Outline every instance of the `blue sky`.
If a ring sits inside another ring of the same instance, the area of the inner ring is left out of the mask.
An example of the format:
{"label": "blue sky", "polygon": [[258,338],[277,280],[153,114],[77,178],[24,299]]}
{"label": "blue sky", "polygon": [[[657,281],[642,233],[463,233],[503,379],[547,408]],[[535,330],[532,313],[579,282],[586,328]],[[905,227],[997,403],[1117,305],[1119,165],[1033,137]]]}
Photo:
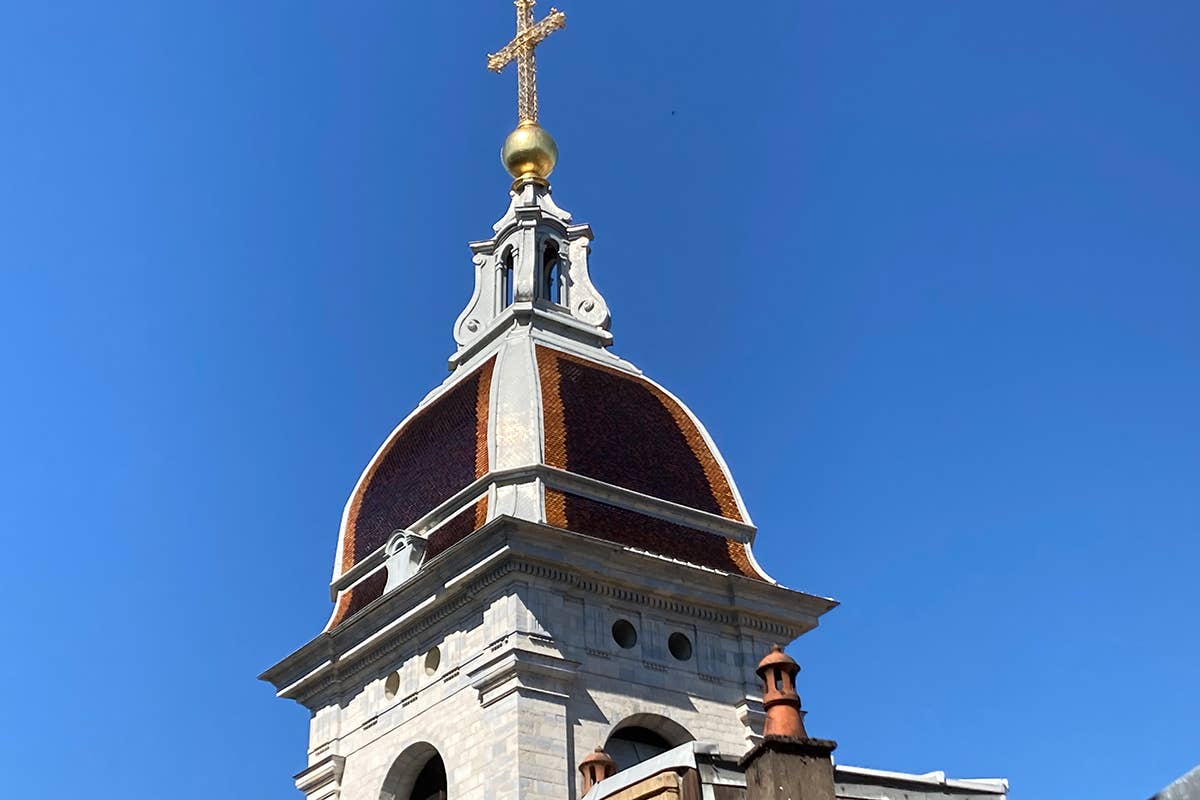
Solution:
{"label": "blue sky", "polygon": [[[757,558],[782,582],[844,603],[795,646],[810,732],[839,740],[842,762],[881,768],[1011,778],[1016,798],[1141,798],[1195,764],[1199,705],[1196,566],[1200,553],[1200,273],[1196,4],[780,2],[667,4],[565,0],[569,27],[541,49],[543,121],[561,145],[555,198],[596,230],[593,276],[614,310],[615,348],[692,405],[723,450],[759,527]],[[0,521],[8,556],[3,750],[14,797],[296,797],[289,777],[303,767],[308,716],[254,676],[317,632],[329,613],[327,587],[341,508],[359,472],[387,432],[444,373],[452,322],[471,291],[468,240],[486,237],[508,198],[496,150],[513,122],[514,76],[487,73],[483,58],[512,35],[507,0],[436,3],[283,1],[175,3],[10,3],[0,10],[0,342],[4,378]]]}

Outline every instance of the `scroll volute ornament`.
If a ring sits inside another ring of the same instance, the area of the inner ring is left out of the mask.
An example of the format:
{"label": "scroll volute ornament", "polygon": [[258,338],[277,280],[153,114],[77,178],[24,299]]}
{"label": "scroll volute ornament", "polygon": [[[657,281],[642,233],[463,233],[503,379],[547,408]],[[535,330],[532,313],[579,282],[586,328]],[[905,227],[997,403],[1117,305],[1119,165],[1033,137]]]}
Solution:
{"label": "scroll volute ornament", "polygon": [[588,264],[588,255],[590,251],[591,231],[587,226],[578,226],[578,229],[568,231],[572,235],[568,242],[565,264],[570,288],[570,313],[582,322],[606,330],[610,329],[610,314],[607,304],[590,280]]}
{"label": "scroll volute ornament", "polygon": [[493,288],[494,278],[490,273],[496,272],[495,257],[488,253],[476,250],[472,256],[475,276],[474,287],[471,297],[456,321],[453,330],[455,342],[461,347],[474,340],[488,322],[496,316],[497,310],[481,302],[485,292],[495,293]]}

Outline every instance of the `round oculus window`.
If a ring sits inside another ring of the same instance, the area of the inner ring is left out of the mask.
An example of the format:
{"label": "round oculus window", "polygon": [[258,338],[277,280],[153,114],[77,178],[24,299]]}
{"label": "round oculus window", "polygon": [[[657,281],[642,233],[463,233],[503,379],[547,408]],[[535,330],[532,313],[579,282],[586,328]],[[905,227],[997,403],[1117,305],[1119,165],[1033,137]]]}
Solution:
{"label": "round oculus window", "polygon": [[426,655],[424,661],[424,671],[427,676],[433,676],[437,671],[440,666],[441,656],[439,648],[435,646]]}
{"label": "round oculus window", "polygon": [[690,639],[683,633],[677,632],[671,634],[668,640],[668,648],[673,657],[680,661],[687,661],[692,657],[693,649]]}
{"label": "round oculus window", "polygon": [[619,619],[612,625],[612,636],[615,642],[623,649],[631,649],[637,644],[637,631],[633,624],[627,620],[623,619]]}

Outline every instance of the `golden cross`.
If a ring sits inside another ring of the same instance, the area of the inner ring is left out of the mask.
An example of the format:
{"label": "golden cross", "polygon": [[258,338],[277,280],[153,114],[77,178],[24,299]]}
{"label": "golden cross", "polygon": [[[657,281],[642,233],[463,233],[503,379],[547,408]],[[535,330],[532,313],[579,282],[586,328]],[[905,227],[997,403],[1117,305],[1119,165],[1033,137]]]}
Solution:
{"label": "golden cross", "polygon": [[510,62],[515,60],[517,64],[518,90],[518,110],[519,122],[538,122],[538,107],[536,81],[535,47],[552,33],[565,26],[565,14],[552,7],[547,16],[535,24],[533,12],[534,0],[515,0],[517,15],[517,31],[515,37],[497,53],[488,54],[487,68],[498,73]]}

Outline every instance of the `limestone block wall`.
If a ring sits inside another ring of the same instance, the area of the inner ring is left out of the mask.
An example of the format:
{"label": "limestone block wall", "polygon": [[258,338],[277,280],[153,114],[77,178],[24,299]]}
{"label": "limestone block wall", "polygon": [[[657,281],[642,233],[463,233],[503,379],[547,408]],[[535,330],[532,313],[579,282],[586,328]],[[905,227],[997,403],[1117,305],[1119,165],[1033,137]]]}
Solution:
{"label": "limestone block wall", "polygon": [[[676,722],[695,738],[717,743],[723,751],[737,756],[749,748],[752,733],[738,708],[759,693],[753,667],[770,645],[769,637],[694,614],[582,591],[554,580],[514,572],[464,608],[394,646],[359,675],[342,677],[353,689],[316,711],[312,719],[309,758],[312,765],[332,753],[345,758],[341,800],[405,800],[412,779],[434,747],[446,764],[449,795],[454,800],[566,800],[577,795],[577,763],[623,721],[636,715],[656,715]],[[621,647],[611,630],[618,619],[630,622],[638,637],[632,647]],[[687,636],[692,652],[683,660],[672,654],[668,642],[675,632]],[[438,659],[431,669],[430,654],[436,648]]]}
{"label": "limestone block wall", "polygon": [[[562,800],[568,794],[568,735],[564,692],[530,693],[508,674],[503,659],[516,648],[541,652],[551,659],[560,658],[544,637],[529,637],[522,632],[539,629],[521,594],[511,586],[502,588],[409,641],[399,643],[390,657],[378,659],[356,688],[313,714],[309,759],[312,764],[333,753],[345,758],[340,797],[346,800],[365,798],[390,800],[397,788],[406,789],[434,748],[446,764],[450,795],[465,800],[521,798]],[[477,684],[491,674],[503,679],[484,696]],[[436,668],[429,655],[437,648]]]}

